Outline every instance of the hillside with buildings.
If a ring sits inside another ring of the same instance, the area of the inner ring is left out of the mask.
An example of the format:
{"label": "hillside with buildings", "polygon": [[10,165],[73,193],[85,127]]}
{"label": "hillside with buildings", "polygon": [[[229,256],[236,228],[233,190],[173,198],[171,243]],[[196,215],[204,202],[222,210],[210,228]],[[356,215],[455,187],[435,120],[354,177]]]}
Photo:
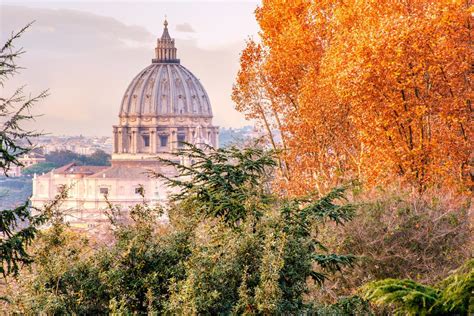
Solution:
{"label": "hillside with buildings", "polygon": [[[35,151],[19,159],[24,166],[14,166],[9,172],[9,177],[0,176],[0,208],[10,208],[24,202],[32,193],[32,178],[35,174],[40,175],[73,162],[83,166],[83,164],[97,166],[110,164],[110,158],[112,139],[108,137],[64,136],[48,136],[36,137]],[[221,147],[233,145],[240,145],[244,142],[257,138],[259,135],[252,126],[246,126],[241,128],[221,128],[219,134],[219,143]]]}

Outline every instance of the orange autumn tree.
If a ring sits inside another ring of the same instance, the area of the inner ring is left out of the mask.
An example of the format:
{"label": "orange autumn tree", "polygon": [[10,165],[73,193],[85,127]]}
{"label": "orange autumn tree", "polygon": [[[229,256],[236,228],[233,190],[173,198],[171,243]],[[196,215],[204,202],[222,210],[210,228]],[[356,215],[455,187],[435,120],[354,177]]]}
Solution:
{"label": "orange autumn tree", "polygon": [[[318,19],[313,18],[313,9],[307,1],[264,1],[263,6],[255,12],[262,29],[260,44],[250,40],[241,57],[241,66],[233,93],[233,98],[239,111],[244,112],[248,118],[256,119],[264,128],[270,144],[281,152],[281,168],[285,187],[293,191],[304,192],[307,188],[316,185],[323,191],[331,186],[326,184],[333,165],[341,165],[342,155],[335,154],[336,145],[334,134],[342,130],[344,124],[335,124],[335,120],[322,120],[318,122],[326,127],[318,127],[314,120],[308,121],[309,116],[301,114],[318,110],[322,112],[331,111],[328,107],[309,108],[301,102],[302,91],[307,83],[309,74],[318,72],[320,61],[324,54],[329,31],[328,26],[331,8],[321,2],[321,8]],[[330,135],[321,131],[331,129]],[[345,152],[347,147],[343,147]]]}
{"label": "orange autumn tree", "polygon": [[470,15],[465,1],[384,1],[369,1],[363,4],[357,1],[348,6],[341,6],[334,16],[338,22],[335,26],[335,35],[327,54],[323,79],[335,84],[335,89],[340,99],[351,104],[351,121],[358,132],[358,140],[364,145],[363,166],[366,178],[377,183],[392,179],[392,175],[399,175],[422,191],[434,183],[469,183],[468,157],[472,149],[470,139],[472,132],[470,124],[472,90],[471,86],[473,57],[471,37]]}
{"label": "orange autumn tree", "polygon": [[[471,18],[469,5],[464,1],[430,1],[424,0],[396,2],[390,1],[278,1],[266,0],[255,13],[261,28],[261,43],[249,42],[241,58],[241,67],[233,95],[238,109],[259,120],[254,109],[245,102],[256,91],[271,97],[262,107],[280,119],[276,127],[282,135],[282,158],[288,175],[286,188],[294,194],[316,189],[326,191],[329,187],[356,177],[370,185],[382,184],[398,178],[422,191],[434,184],[446,183],[467,186],[472,181],[469,168],[472,128],[470,123],[472,90]],[[257,59],[246,53],[256,49],[264,53]],[[258,64],[249,73],[247,65]],[[258,77],[266,80],[252,80]]]}
{"label": "orange autumn tree", "polygon": [[[265,58],[265,53],[261,45],[256,44],[253,40],[249,40],[246,49],[242,52],[241,63],[241,73],[245,73],[245,76],[239,76],[238,80],[239,92],[235,91],[232,97],[236,103],[238,110],[245,113],[247,119],[254,119],[265,132],[266,138],[273,149],[278,151],[285,148],[286,140],[284,136],[281,122],[283,114],[270,93],[272,87],[266,86],[269,82],[262,68],[262,62]],[[286,169],[284,167],[283,158],[279,155],[278,160],[279,171],[281,171],[280,175],[283,179],[287,177]]]}
{"label": "orange autumn tree", "polygon": [[299,118],[297,114],[299,106],[298,94],[300,85],[307,67],[302,61],[307,62],[306,56],[314,56],[319,49],[318,44],[313,41],[307,41],[308,45],[304,45],[305,35],[309,33],[308,16],[309,12],[306,3],[302,1],[292,1],[287,3],[277,2],[271,3],[268,10],[257,10],[257,14],[261,27],[267,31],[262,36],[263,45],[250,40],[242,53],[241,60],[241,67],[233,93],[233,98],[239,111],[244,112],[247,118],[255,119],[263,129],[271,146],[281,152],[279,163],[281,179],[286,183],[297,183],[297,170],[292,170],[293,164],[288,161],[288,143],[291,139],[292,130],[288,123]]}

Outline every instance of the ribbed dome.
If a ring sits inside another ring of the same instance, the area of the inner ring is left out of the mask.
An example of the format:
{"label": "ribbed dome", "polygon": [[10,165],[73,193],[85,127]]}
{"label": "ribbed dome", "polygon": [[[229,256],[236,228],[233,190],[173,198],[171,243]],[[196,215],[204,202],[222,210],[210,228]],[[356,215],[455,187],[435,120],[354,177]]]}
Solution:
{"label": "ribbed dome", "polygon": [[212,112],[209,98],[204,88],[198,79],[187,69],[177,61],[166,62],[166,60],[154,60],[154,62],[139,73],[132,81],[128,87],[123,98],[120,111],[120,117],[141,116],[185,116],[212,117]]}

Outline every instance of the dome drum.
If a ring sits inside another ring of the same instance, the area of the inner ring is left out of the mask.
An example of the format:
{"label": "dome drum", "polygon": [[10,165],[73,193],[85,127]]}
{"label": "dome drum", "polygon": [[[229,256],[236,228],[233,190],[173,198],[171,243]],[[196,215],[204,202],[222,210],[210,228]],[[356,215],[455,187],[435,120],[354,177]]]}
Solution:
{"label": "dome drum", "polygon": [[218,147],[218,127],[210,125],[206,126],[199,125],[193,126],[187,126],[170,126],[148,127],[136,127],[114,126],[114,154],[148,154],[155,155],[161,153],[169,153],[181,148],[184,142],[199,144],[206,144]]}

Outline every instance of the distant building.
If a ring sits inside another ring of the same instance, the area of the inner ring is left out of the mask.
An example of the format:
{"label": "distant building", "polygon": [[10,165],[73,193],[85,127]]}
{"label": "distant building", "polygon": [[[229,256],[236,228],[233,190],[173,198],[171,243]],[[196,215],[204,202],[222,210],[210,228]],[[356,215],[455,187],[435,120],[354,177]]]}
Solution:
{"label": "distant building", "polygon": [[69,136],[43,136],[36,139],[35,140],[39,148],[41,148],[44,154],[49,154],[56,151],[70,151],[84,155],[90,155],[99,150],[101,150],[109,154],[111,154],[113,150],[113,141],[111,137],[101,137]]}
{"label": "distant building", "polygon": [[55,169],[48,173],[34,178],[32,202],[34,206],[40,206],[54,198],[61,186],[71,186],[68,197],[61,206],[68,211],[66,218],[72,226],[91,229],[99,228],[107,219],[103,210],[107,207],[104,196],[107,195],[110,202],[125,209],[142,201],[139,188],[143,185],[146,200],[151,203],[161,203],[167,200],[168,192],[162,180],[148,177],[149,170],[172,175],[175,171],[159,162],[156,157],[173,158],[170,154],[182,146],[182,142],[203,143],[218,147],[218,128],[212,124],[213,115],[209,98],[202,84],[190,71],[180,64],[175,46],[175,41],[171,38],[165,21],[163,34],[157,41],[154,58],[149,66],[144,69],[132,80],[125,93],[121,102],[118,125],[113,126],[113,153],[110,167],[82,166],[71,164]]}
{"label": "distant building", "polygon": [[18,159],[21,164],[22,165],[13,166],[8,172],[8,176],[13,177],[18,177],[22,175],[22,171],[27,168],[39,163],[44,162],[46,161],[45,157],[42,155],[38,153],[32,152],[29,153],[22,156]]}

